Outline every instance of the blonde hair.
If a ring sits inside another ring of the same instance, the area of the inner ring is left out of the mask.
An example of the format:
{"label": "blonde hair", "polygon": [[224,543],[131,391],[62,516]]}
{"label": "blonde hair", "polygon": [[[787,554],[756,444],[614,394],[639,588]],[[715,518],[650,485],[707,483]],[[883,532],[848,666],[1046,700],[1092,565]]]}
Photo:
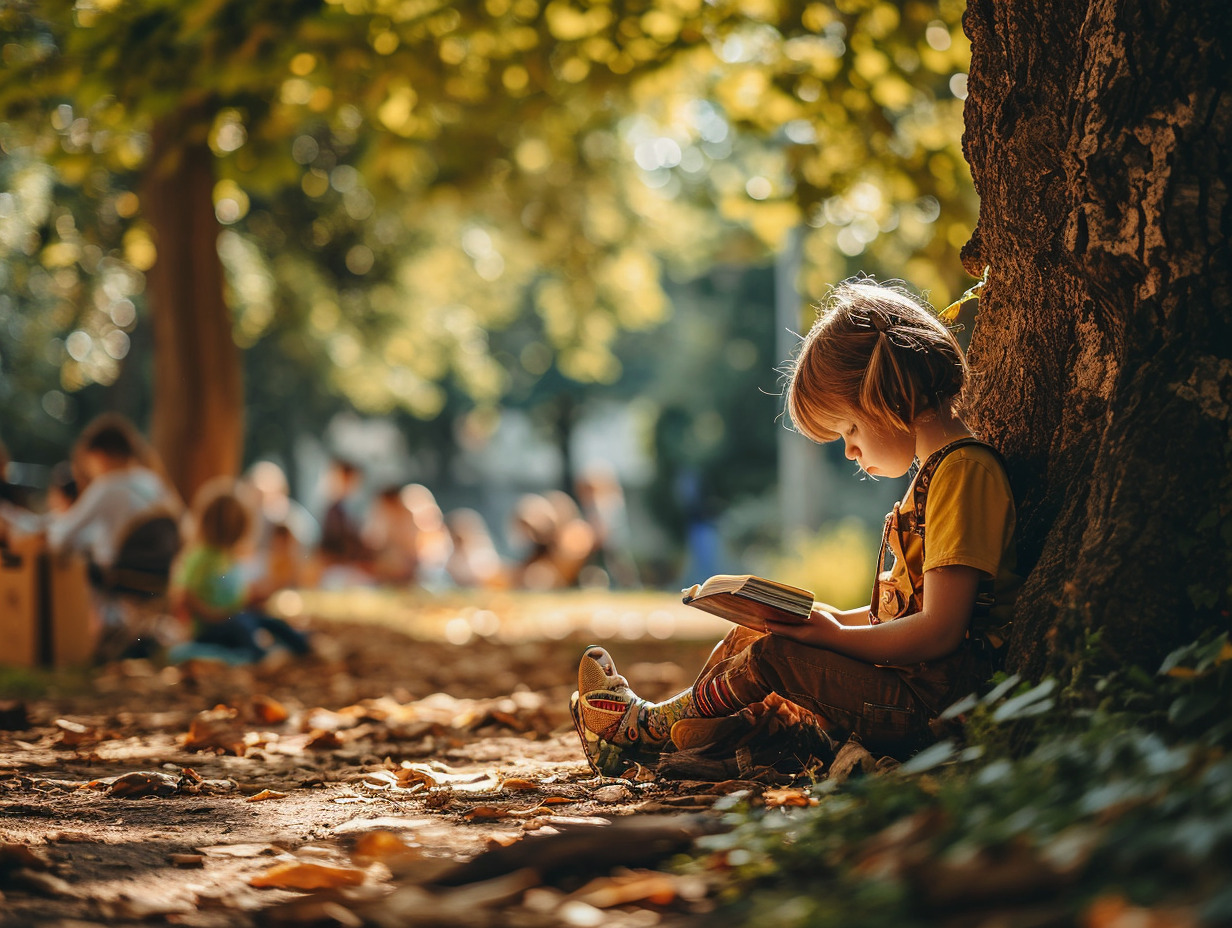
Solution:
{"label": "blonde hair", "polygon": [[841,437],[818,423],[844,418],[854,411],[884,430],[903,431],[925,410],[952,410],[966,382],[967,366],[958,342],[921,299],[899,284],[883,284],[869,278],[853,278],[837,284],[819,309],[818,319],[803,340],[787,371],[786,408],[797,430],[818,443]]}

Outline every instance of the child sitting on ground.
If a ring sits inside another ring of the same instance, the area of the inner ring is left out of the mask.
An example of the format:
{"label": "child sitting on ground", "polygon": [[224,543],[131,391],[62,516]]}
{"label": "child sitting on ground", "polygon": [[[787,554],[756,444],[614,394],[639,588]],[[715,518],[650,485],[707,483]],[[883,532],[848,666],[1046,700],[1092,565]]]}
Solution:
{"label": "child sitting on ground", "polygon": [[[902,289],[855,278],[836,287],[790,367],[786,406],[796,428],[815,442],[844,441],[846,455],[870,476],[899,477],[918,464],[913,484],[887,517],[870,606],[844,611],[818,602],[804,624],[768,623],[768,634],[736,626],[718,646],[689,690],[653,704],[634,694],[603,647],[590,646],[581,659],[572,711],[588,759],[596,772],[614,776],[634,761],[650,761],[673,748],[673,727],[687,719],[730,716],[774,693],[814,713],[833,738],[857,734],[871,749],[903,756],[931,740],[929,724],[952,702],[988,680],[1007,632],[1008,612],[1020,581],[1015,572],[1015,507],[999,453],[975,439],[955,409],[968,374],[964,356],[952,335],[923,304]],[[888,551],[894,554],[893,570],[883,571]]]}
{"label": "child sitting on ground", "polygon": [[238,555],[251,524],[251,516],[230,481],[220,484],[207,484],[198,494],[194,506],[195,536],[183,549],[172,571],[170,595],[173,608],[192,626],[193,643],[172,648],[170,656],[173,661],[196,657],[213,657],[232,663],[254,663],[264,658],[270,649],[263,639],[268,638],[297,656],[311,651],[306,636],[283,621],[265,614],[260,607],[273,590],[249,584]]}

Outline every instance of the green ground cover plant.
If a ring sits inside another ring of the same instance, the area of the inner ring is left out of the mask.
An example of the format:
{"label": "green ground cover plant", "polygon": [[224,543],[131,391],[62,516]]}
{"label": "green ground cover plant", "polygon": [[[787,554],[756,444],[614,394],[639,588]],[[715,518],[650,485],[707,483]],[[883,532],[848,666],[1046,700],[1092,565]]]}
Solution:
{"label": "green ground cover plant", "polygon": [[1130,913],[1137,924],[1216,925],[1232,922],[1232,773],[1230,701],[1232,646],[1225,631],[1172,652],[1155,674],[1131,667],[1079,687],[1005,677],[989,694],[960,701],[947,714],[948,736],[886,775],[820,781],[810,790],[817,803],[807,808],[755,808],[733,802],[731,832],[707,840],[708,856],[687,866],[730,869],[733,876],[724,917],[731,924],[794,926],[969,924],[1078,924],[1113,927]]}

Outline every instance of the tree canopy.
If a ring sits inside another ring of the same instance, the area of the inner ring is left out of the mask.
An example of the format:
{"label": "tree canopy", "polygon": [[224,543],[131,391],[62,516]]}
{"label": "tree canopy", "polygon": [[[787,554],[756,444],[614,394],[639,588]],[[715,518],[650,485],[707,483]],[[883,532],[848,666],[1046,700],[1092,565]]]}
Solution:
{"label": "tree canopy", "polygon": [[499,402],[511,377],[488,348],[488,333],[530,313],[539,335],[522,347],[518,363],[541,374],[551,362],[576,382],[610,382],[621,374],[613,346],[618,331],[656,325],[670,308],[660,283],[664,262],[686,274],[717,260],[759,261],[801,227],[806,297],[856,266],[906,277],[946,301],[961,288],[956,252],[973,223],[974,199],[958,143],[968,48],[958,26],[959,2],[666,2],[320,2],[51,2],[6,4],[0,104],[6,197],[0,209],[0,247],[10,332],[22,335],[3,347],[5,378],[45,397],[26,417],[70,411],[73,391],[117,377],[142,307],[143,274],[158,260],[161,232],[144,220],[141,178],[182,158],[185,146],[207,143],[214,157],[213,203],[237,344],[272,338],[366,411],[402,408],[429,418],[444,406],[443,382],[452,380],[480,404]]}

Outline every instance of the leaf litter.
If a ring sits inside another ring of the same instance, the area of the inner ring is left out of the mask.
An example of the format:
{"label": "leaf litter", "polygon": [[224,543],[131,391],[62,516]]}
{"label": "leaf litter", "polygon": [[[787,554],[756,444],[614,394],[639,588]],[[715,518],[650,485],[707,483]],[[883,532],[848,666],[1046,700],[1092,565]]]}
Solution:
{"label": "leaf litter", "polygon": [[[1232,910],[1226,891],[1203,910],[1186,899],[1149,905],[1129,891],[1081,889],[1090,874],[1155,858],[1178,861],[1167,876],[1228,846],[1226,825],[1201,810],[1226,804],[1232,766],[1208,735],[1198,749],[1104,724],[1097,737],[1046,740],[1035,754],[1016,759],[997,744],[998,730],[1041,724],[1057,712],[1058,690],[1009,678],[993,694],[959,705],[946,721],[957,726],[936,748],[900,765],[852,741],[841,746],[829,767],[792,782],[661,780],[642,769],[627,777],[595,778],[581,757],[566,706],[581,638],[507,641],[476,638],[463,647],[417,638],[383,624],[332,622],[314,625],[321,652],[306,663],[257,668],[124,662],[101,668],[86,691],[3,705],[0,757],[0,924],[157,920],[186,925],[406,925],[645,926],[707,917],[715,905],[780,904],[783,924],[832,923],[835,906],[858,905],[863,922],[902,921],[902,906],[952,924],[1064,922],[1076,910],[1050,900],[1081,897],[1080,923],[1109,928],[1133,924],[1216,924]],[[1196,683],[1230,667],[1223,642],[1165,669],[1160,690],[1172,703],[1157,725],[1222,732],[1218,705]],[[652,699],[680,690],[711,642],[624,643],[631,678],[658,680]],[[1173,782],[1195,783],[1206,792],[1171,796],[1172,819],[1155,810]],[[987,745],[962,746],[964,726],[984,726]],[[1117,831],[1129,820],[1149,822],[1142,833]],[[803,877],[826,893],[790,888]]]}
{"label": "leaf litter", "polygon": [[[694,832],[674,825],[625,833],[625,822],[642,821],[646,804],[697,791],[679,784],[594,779],[577,746],[566,704],[581,639],[509,643],[476,639],[461,648],[369,624],[333,622],[314,628],[321,652],[306,662],[259,669],[197,662],[170,668],[134,660],[101,667],[86,691],[10,706],[0,739],[0,897],[14,918],[36,920],[50,914],[79,921],[171,919],[180,924],[258,924],[402,924],[431,919],[440,924],[479,925],[515,909],[527,925],[577,924],[585,911],[618,908],[690,911],[705,895],[674,888],[676,878],[646,868],[688,846]],[[703,657],[711,642],[670,643],[629,644],[666,696]]]}

